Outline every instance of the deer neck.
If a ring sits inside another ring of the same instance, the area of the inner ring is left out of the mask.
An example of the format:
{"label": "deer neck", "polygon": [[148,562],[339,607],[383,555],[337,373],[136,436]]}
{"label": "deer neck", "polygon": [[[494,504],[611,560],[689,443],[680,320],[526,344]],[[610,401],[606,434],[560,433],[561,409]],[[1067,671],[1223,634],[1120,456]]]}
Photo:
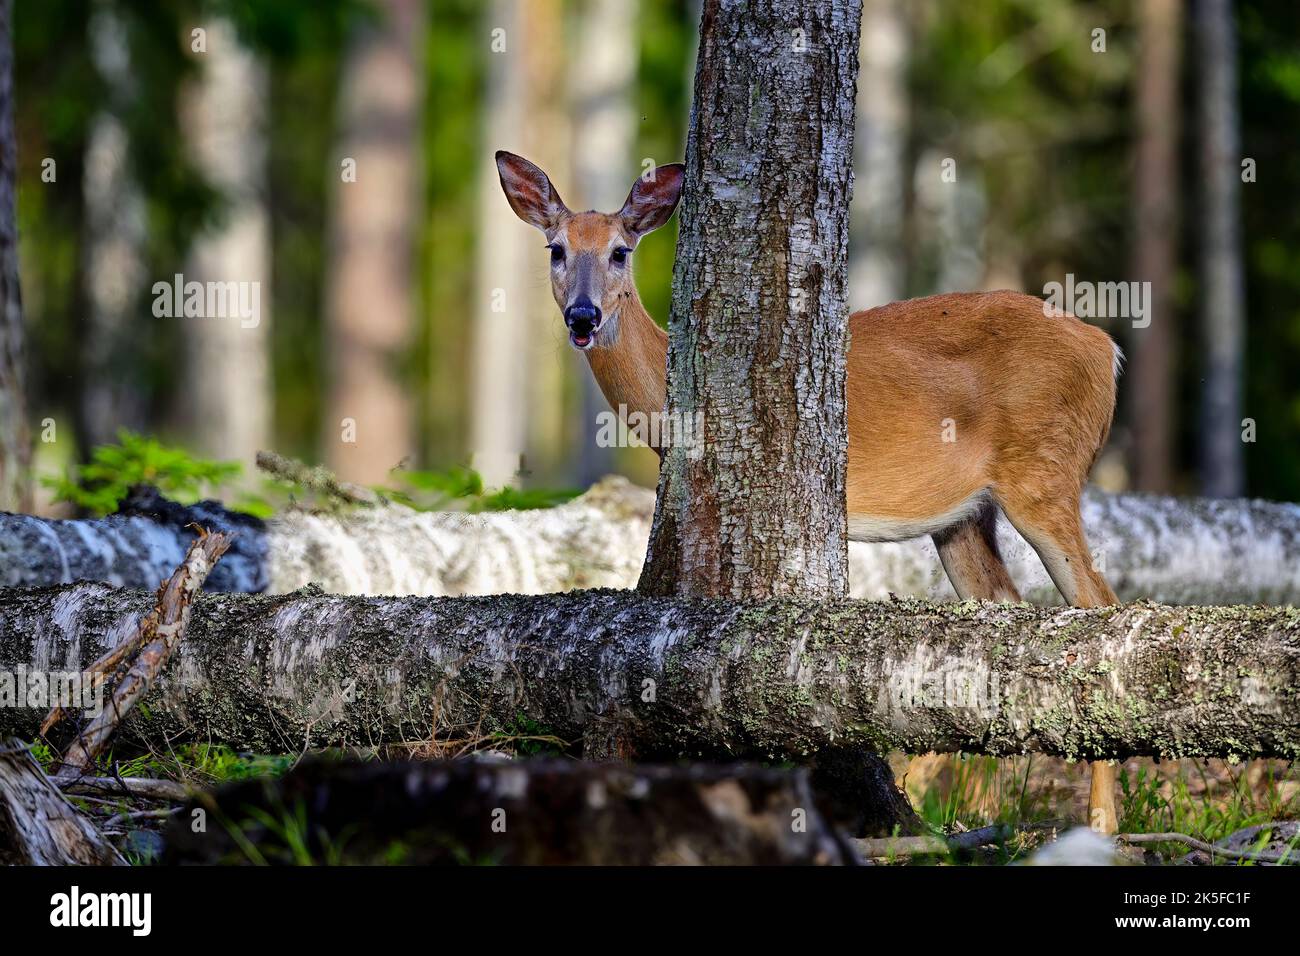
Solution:
{"label": "deer neck", "polygon": [[618,309],[617,326],[611,339],[584,353],[601,390],[612,408],[625,422],[629,413],[640,412],[647,416],[662,416],[666,397],[666,371],[668,336],[649,316],[634,289],[625,294]]}

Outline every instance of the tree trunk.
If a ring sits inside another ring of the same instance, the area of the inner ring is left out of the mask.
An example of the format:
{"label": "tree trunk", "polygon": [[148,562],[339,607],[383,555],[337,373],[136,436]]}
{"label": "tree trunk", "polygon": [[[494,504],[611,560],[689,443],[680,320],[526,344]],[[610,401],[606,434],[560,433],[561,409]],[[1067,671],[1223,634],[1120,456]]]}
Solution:
{"label": "tree trunk", "polygon": [[864,0],[861,36],[859,86],[870,93],[857,98],[855,149],[855,185],[850,209],[849,272],[849,300],[852,309],[867,309],[904,298],[906,294],[906,264],[904,252],[904,216],[908,114],[907,64],[910,39],[903,0]]}
{"label": "tree trunk", "polygon": [[[589,0],[583,9],[577,47],[570,55],[570,83],[573,115],[572,152],[575,192],[583,206],[611,212],[621,207],[633,177],[633,150],[636,128],[633,100],[639,51],[636,25],[640,5],[632,0]],[[587,487],[614,469],[614,449],[600,447],[596,441],[600,429],[597,416],[609,408],[585,357],[575,354],[569,366],[576,370],[581,398],[581,434],[576,478],[580,487]]]}
{"label": "tree trunk", "polygon": [[[330,593],[385,595],[477,595],[497,593],[543,593],[590,587],[634,588],[643,561],[654,503],[653,493],[610,478],[571,503],[552,509],[502,513],[416,512],[397,506],[324,513],[289,510],[264,523],[205,505],[185,508],[137,498],[129,514],[88,521],[62,521],[0,514],[0,587],[28,587],[91,579],[128,587],[152,588],[175,568],[194,536],[189,524],[235,532],[234,543],[209,580],[209,590],[283,593],[314,584]],[[1090,493],[1084,499],[1085,528],[1109,579],[1123,601],[1149,599],[1172,604],[1300,604],[1300,505],[1277,503]],[[849,543],[850,596],[884,600],[892,594],[950,601],[956,598],[929,538],[897,543]],[[1036,555],[1004,520],[998,521],[999,548],[1027,601],[1057,604],[1061,599]]]}
{"label": "tree trunk", "polygon": [[1244,487],[1242,400],[1244,329],[1244,288],[1239,207],[1241,160],[1237,88],[1236,38],[1232,0],[1198,0],[1195,17],[1198,57],[1200,150],[1203,212],[1199,233],[1201,264],[1201,303],[1205,355],[1202,424],[1202,491],[1210,497],[1240,496]]}
{"label": "tree trunk", "polygon": [[0,509],[23,511],[31,509],[31,452],[24,365],[24,324],[19,283],[16,205],[17,149],[14,114],[15,108],[13,30],[13,0],[0,0]]}
{"label": "tree trunk", "polygon": [[96,826],[80,813],[47,777],[21,741],[0,739],[0,865],[49,866],[126,865],[126,861]]}
{"label": "tree trunk", "polygon": [[526,5],[507,0],[495,0],[485,11],[483,24],[492,41],[484,103],[483,147],[478,153],[478,221],[475,228],[477,281],[474,301],[468,304],[474,322],[467,331],[471,339],[470,448],[473,464],[488,487],[498,487],[515,482],[528,441],[529,365],[533,336],[527,313],[529,252],[538,252],[503,198],[493,157],[496,150],[507,147],[527,153],[527,149],[517,144],[529,101],[524,60],[527,37],[525,22]]}
{"label": "tree trunk", "polygon": [[[240,43],[233,24],[217,18],[206,25],[206,53],[196,53],[202,69],[201,80],[183,104],[184,127],[197,166],[226,200],[221,225],[196,237],[185,269],[184,282],[241,283],[247,291],[228,297],[224,314],[212,314],[205,304],[204,315],[174,318],[184,326],[188,350],[188,369],[184,391],[189,403],[189,431],[200,452],[218,458],[239,460],[250,471],[256,452],[270,444],[272,396],[269,324],[271,317],[270,288],[270,228],[266,202],[266,70],[258,58]],[[251,305],[255,294],[258,314],[241,314],[241,302]]]}
{"label": "tree trunk", "polygon": [[666,412],[669,421],[703,423],[695,442],[671,444],[663,460],[654,526],[640,586],[647,594],[746,598],[847,594],[845,360],[847,345],[846,264],[860,11],[857,0],[774,0],[754,5],[736,0],[708,0],[703,7],[673,289]]}
{"label": "tree trunk", "polygon": [[1132,396],[1133,484],[1138,491],[1165,493],[1171,491],[1174,460],[1174,351],[1176,342],[1172,301],[1177,253],[1178,151],[1180,98],[1179,91],[1182,0],[1143,0],[1139,15],[1141,55],[1136,60],[1137,146],[1134,191],[1134,279],[1150,283],[1149,326],[1132,331],[1133,348],[1127,378]]}
{"label": "tree trunk", "polygon": [[90,122],[81,187],[84,199],[82,292],[86,316],[76,347],[82,351],[76,423],[79,446],[88,454],[95,446],[114,442],[121,427],[142,433],[146,427],[148,389],[141,388],[140,332],[137,323],[141,288],[148,288],[144,250],[147,225],[145,203],[132,171],[129,133],[119,114],[133,94],[130,51],[124,21],[110,5],[100,3],[86,25],[87,41],[96,69],[108,92],[108,101]]}
{"label": "tree trunk", "polygon": [[[632,592],[592,591],[561,595],[472,598],[360,598],[305,592],[273,597],[204,594],[194,603],[186,638],[150,693],[122,724],[118,739],[137,743],[179,735],[266,752],[296,752],[304,747],[473,737],[516,726],[522,716],[565,741],[619,739],[636,759],[719,758],[803,761],[832,749],[859,744],[875,748],[1005,755],[1033,752],[1071,758],[1300,756],[1300,617],[1293,608],[1177,608],[1146,603],[1093,609],[1044,609],[1009,604],[831,601],[744,602],[652,598]],[[79,670],[129,633],[153,606],[153,594],[85,583],[55,588],[7,591],[0,595],[0,694],[20,665],[30,671]],[[0,733],[31,737],[45,714],[43,701],[28,709],[0,705]]]}
{"label": "tree trunk", "polygon": [[[537,473],[539,485],[564,486],[572,484],[573,438],[579,382],[592,380],[585,358],[568,347],[549,279],[548,253],[535,244],[536,235],[511,216],[514,230],[525,240],[523,274],[527,282],[523,306],[528,339],[519,341],[527,366],[525,457],[516,456],[510,481],[521,485]],[[529,39],[513,51],[523,62],[524,118],[519,128],[510,131],[509,140],[561,181],[572,182],[573,142],[567,84],[569,78],[565,71],[566,18],[563,0],[534,0],[520,6],[522,35]],[[583,64],[598,58],[597,51],[580,48],[575,57]],[[494,165],[492,177],[497,184],[495,198],[499,211],[504,201]],[[491,159],[499,145],[484,152]],[[616,154],[605,161],[618,163]]]}
{"label": "tree trunk", "polygon": [[344,478],[363,483],[381,483],[414,452],[413,413],[401,362],[412,338],[415,238],[417,226],[421,114],[423,95],[424,4],[418,0],[383,0],[377,24],[364,26],[349,50],[340,82],[339,136],[332,162],[335,202],[331,228],[330,268],[326,297],[328,340],[333,380],[324,427],[323,444],[329,464]]}

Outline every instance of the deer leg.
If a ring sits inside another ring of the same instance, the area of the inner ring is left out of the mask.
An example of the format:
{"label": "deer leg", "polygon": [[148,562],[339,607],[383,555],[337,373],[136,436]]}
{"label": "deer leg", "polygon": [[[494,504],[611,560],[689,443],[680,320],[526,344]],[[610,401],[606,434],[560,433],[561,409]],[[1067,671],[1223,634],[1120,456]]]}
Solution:
{"label": "deer leg", "polygon": [[[1069,604],[1078,607],[1101,607],[1119,603],[1113,591],[1096,568],[1084,534],[1077,495],[1031,502],[1000,501],[1009,520],[1036,551],[1053,581]],[[1096,833],[1109,834],[1116,832],[1118,822],[1115,796],[1118,765],[1109,761],[1092,761],[1087,822]]]}
{"label": "deer leg", "polygon": [[998,551],[995,532],[996,506],[990,505],[972,517],[932,536],[945,571],[960,599],[1020,602],[1022,599]]}

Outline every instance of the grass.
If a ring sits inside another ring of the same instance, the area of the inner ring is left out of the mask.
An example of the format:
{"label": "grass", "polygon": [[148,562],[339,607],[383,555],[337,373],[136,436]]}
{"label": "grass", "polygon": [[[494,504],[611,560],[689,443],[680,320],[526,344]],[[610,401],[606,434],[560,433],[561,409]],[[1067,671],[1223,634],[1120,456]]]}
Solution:
{"label": "grass", "polygon": [[109,774],[115,769],[120,776],[173,780],[203,787],[223,782],[265,776],[279,776],[288,771],[296,761],[296,755],[262,755],[236,752],[227,746],[196,743],[176,746],[165,753],[150,752],[123,758],[117,757],[111,752],[101,760],[103,773]]}
{"label": "grass", "polygon": [[[1242,829],[1266,822],[1300,818],[1300,768],[1283,761],[1258,760],[1234,765],[1222,760],[1179,760],[1160,763],[1145,759],[1128,760],[1120,770],[1119,830],[1132,833],[1178,832],[1212,843]],[[894,768],[921,818],[938,834],[1000,823],[1068,822],[1084,820],[1089,776],[1087,764],[1036,756],[997,759],[979,756],[931,755],[916,758],[894,757]],[[1151,846],[1166,860],[1180,859],[1188,849],[1175,843]],[[1014,860],[1017,850],[1007,847],[1005,861]]]}

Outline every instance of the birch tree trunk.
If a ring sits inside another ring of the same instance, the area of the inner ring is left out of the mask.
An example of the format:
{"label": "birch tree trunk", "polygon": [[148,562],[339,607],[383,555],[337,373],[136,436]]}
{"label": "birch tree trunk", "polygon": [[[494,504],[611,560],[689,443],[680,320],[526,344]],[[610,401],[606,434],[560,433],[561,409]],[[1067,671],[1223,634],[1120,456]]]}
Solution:
{"label": "birch tree trunk", "polygon": [[184,101],[183,126],[198,168],[223,195],[227,203],[221,225],[196,238],[186,266],[185,282],[245,283],[250,297],[256,294],[257,316],[240,315],[242,292],[228,297],[225,313],[175,318],[184,325],[188,356],[186,387],[191,433],[197,447],[209,457],[240,460],[250,471],[257,451],[270,445],[272,397],[269,324],[270,318],[270,224],[265,202],[267,144],[265,122],[267,79],[264,64],[241,43],[231,22],[216,18],[206,23],[206,52],[196,53],[203,71],[197,87]]}
{"label": "birch tree trunk", "polygon": [[330,466],[349,481],[379,484],[414,451],[413,412],[401,365],[412,336],[416,215],[419,209],[419,139],[423,94],[424,4],[419,0],[383,0],[378,23],[362,28],[349,50],[340,82],[339,136],[332,165],[335,171],[335,205],[331,227],[330,269],[326,297],[328,341],[333,381],[324,427],[323,444]]}
{"label": "birch tree trunk", "polygon": [[[527,369],[525,411],[526,456],[516,457],[509,480],[519,483],[540,471],[543,483],[563,485],[572,482],[573,440],[577,382],[592,380],[586,360],[568,346],[549,280],[547,253],[535,244],[536,235],[511,215],[513,229],[526,240],[523,273],[527,282],[524,308],[527,337],[517,342]],[[523,72],[524,114],[521,126],[510,131],[510,141],[561,181],[572,182],[573,141],[565,71],[566,21],[563,0],[534,0],[521,6],[522,45],[515,48]],[[581,49],[575,55],[580,64],[599,58],[597,51]],[[504,200],[493,163],[493,181],[497,183],[495,198],[498,212]],[[484,151],[490,161],[497,147]],[[616,154],[605,161],[616,163]]]}
{"label": "birch tree trunk", "polygon": [[494,0],[484,15],[485,41],[489,43],[487,88],[483,107],[485,140],[474,161],[479,169],[475,299],[472,303],[471,356],[470,449],[474,466],[490,488],[512,483],[528,440],[529,375],[528,358],[532,336],[527,312],[528,286],[525,270],[532,241],[504,201],[493,159],[496,149],[515,147],[528,102],[523,59],[527,39],[523,5],[509,0]]}
{"label": "birch tree trunk", "polygon": [[[58,520],[0,513],[0,587],[31,587],[91,579],[131,588],[151,588],[173,571],[194,536],[191,525],[235,533],[233,544],[208,580],[208,590],[283,593],[314,585],[334,594],[431,595],[535,594],[594,587],[633,588],[643,564],[655,500],[652,492],[610,477],[570,503],[551,509],[500,513],[420,512],[397,506],[324,513],[289,509],[264,523],[205,505],[184,507],[139,501],[129,513],[95,520]],[[1204,605],[1300,604],[1300,505],[1271,502],[1104,494],[1090,489],[1083,499],[1084,524],[1098,563],[1122,600]],[[893,543],[849,542],[850,596],[871,599],[911,596],[950,602],[956,598],[929,538]],[[1000,550],[1025,599],[1038,604],[1060,604],[1060,597],[1032,548],[1001,518],[997,531]]]}
{"label": "birch tree trunk", "polygon": [[[1291,608],[1178,608],[1142,603],[1095,609],[1041,609],[1009,604],[779,600],[742,603],[654,598],[627,591],[479,598],[362,598],[303,592],[276,597],[202,594],[194,604],[185,640],[149,694],[123,723],[119,740],[160,743],[177,735],[266,752],[297,752],[306,747],[452,738],[506,729],[523,715],[563,740],[600,744],[613,733],[639,761],[696,757],[802,761],[852,744],[910,752],[1035,753],[1090,760],[1134,756],[1300,757],[1300,616]],[[0,735],[32,736],[48,708],[44,698],[31,707],[32,676],[78,670],[126,637],[154,604],[154,594],[84,583],[0,594],[0,702],[23,668],[29,706],[0,705]]]}
{"label": "birch tree trunk", "polygon": [[1139,17],[1141,55],[1136,60],[1137,153],[1135,167],[1135,237],[1134,264],[1135,280],[1150,282],[1149,326],[1133,330],[1133,348],[1127,379],[1133,397],[1134,487],[1139,491],[1165,493],[1171,491],[1175,433],[1173,363],[1175,343],[1174,314],[1171,303],[1177,255],[1176,223],[1178,188],[1179,91],[1182,0],[1142,0]]}
{"label": "birch tree trunk", "polygon": [[[590,0],[583,6],[577,47],[570,53],[570,84],[573,116],[572,151],[575,192],[583,206],[610,212],[621,207],[633,177],[632,157],[636,125],[632,99],[638,61],[636,26],[639,4],[633,0]],[[598,415],[609,407],[584,357],[574,354],[570,367],[576,371],[581,397],[581,441],[577,478],[580,486],[587,487],[613,470],[614,451],[597,445]]]}
{"label": "birch tree trunk", "polygon": [[845,358],[847,346],[846,263],[860,11],[857,0],[776,0],[752,5],[735,0],[708,0],[703,9],[671,308],[667,414],[670,421],[702,421],[702,435],[670,446],[662,464],[654,527],[640,587],[647,593],[748,598],[788,595],[838,596],[847,593]]}
{"label": "birch tree trunk", "polygon": [[855,183],[850,213],[849,268],[848,279],[850,310],[867,309],[905,298],[904,212],[907,171],[906,146],[908,115],[907,69],[909,36],[902,0],[864,0],[861,35],[859,86],[870,94],[858,97],[855,138]]}
{"label": "birch tree trunk", "polygon": [[1212,497],[1231,497],[1241,494],[1244,484],[1242,429],[1242,390],[1244,335],[1244,292],[1239,205],[1241,166],[1235,29],[1232,0],[1202,0],[1196,5],[1195,25],[1198,53],[1198,94],[1203,215],[1199,232],[1202,288],[1200,297],[1205,355],[1202,421],[1202,493]]}
{"label": "birch tree trunk", "polygon": [[0,509],[31,510],[30,468],[31,464],[30,426],[27,418],[26,381],[24,365],[24,327],[19,281],[16,207],[17,147],[14,123],[14,97],[13,0],[0,0]]}

